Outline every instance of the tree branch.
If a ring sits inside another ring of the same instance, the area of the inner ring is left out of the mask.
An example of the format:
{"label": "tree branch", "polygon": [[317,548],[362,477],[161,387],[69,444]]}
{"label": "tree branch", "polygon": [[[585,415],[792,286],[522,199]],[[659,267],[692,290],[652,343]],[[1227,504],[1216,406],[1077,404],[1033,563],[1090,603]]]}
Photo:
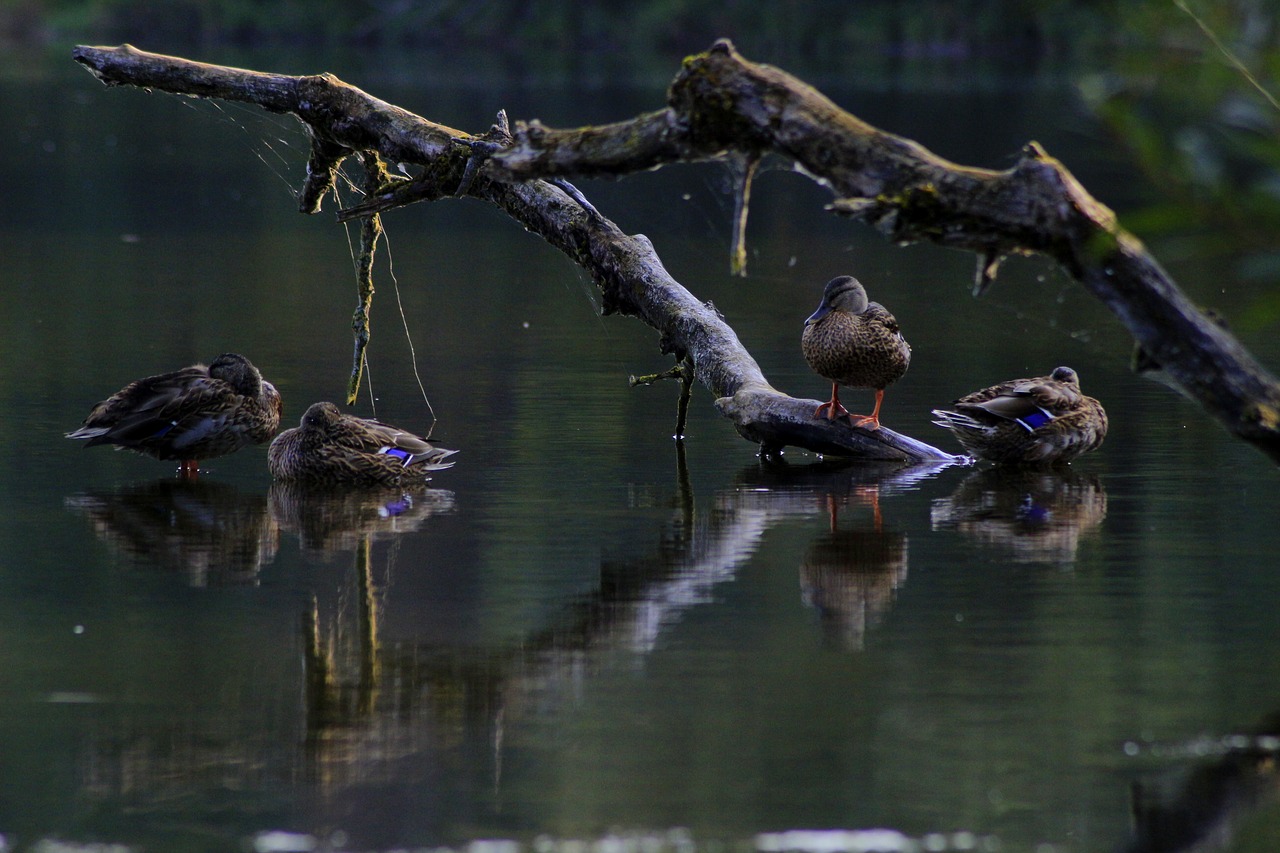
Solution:
{"label": "tree branch", "polygon": [[710,159],[731,152],[753,157],[770,152],[784,157],[834,191],[833,211],[867,222],[896,242],[926,241],[979,254],[974,291],[980,295],[995,277],[1002,256],[1038,252],[1048,255],[1110,309],[1178,385],[1230,431],[1280,462],[1280,384],[1231,334],[1190,302],[1135,236],[1120,226],[1114,213],[1087,193],[1066,168],[1034,142],[1028,144],[1019,163],[1002,172],[951,164],[912,141],[876,129],[844,111],[802,81],[775,68],[746,61],[723,39],[707,52],[688,59],[670,87],[667,109],[615,124],[579,130],[552,130],[537,123],[517,124],[513,146],[487,164],[491,176],[506,180],[579,175],[620,175],[672,162]]}
{"label": "tree branch", "polygon": [[[374,152],[386,161],[423,167],[414,180],[392,184],[338,215],[341,220],[366,217],[414,202],[450,197],[459,192],[491,202],[585,268],[601,288],[604,313],[634,315],[659,332],[662,351],[690,361],[696,379],[717,397],[717,405],[740,433],[772,453],[789,444],[821,452],[909,462],[953,462],[960,458],[882,427],[873,432],[811,417],[817,400],[796,400],[773,389],[736,335],[713,306],[701,303],[667,273],[646,237],[627,235],[602,216],[567,182],[497,178],[491,154],[510,143],[503,120],[480,138],[433,122],[372,97],[330,75],[297,77],[209,65],[123,47],[76,47],[72,56],[107,85],[130,85],[177,94],[253,102],[270,111],[293,114],[305,124],[314,144],[299,205],[306,212],[316,212],[329,175],[349,152]],[[489,151],[485,141],[499,143]]]}
{"label": "tree branch", "polygon": [[645,237],[625,235],[560,178],[582,175],[617,176],[678,161],[698,161],[732,155],[750,162],[769,152],[784,157],[833,191],[832,211],[869,223],[896,242],[925,240],[978,253],[975,293],[988,287],[1006,254],[1040,252],[1054,259],[1117,315],[1137,341],[1186,393],[1234,433],[1280,461],[1280,385],[1231,334],[1192,304],[1135,237],[1058,162],[1031,142],[1018,163],[1002,172],[951,164],[914,142],[868,126],[789,73],[744,60],[726,40],[687,60],[670,87],[667,108],[615,124],[559,131],[531,122],[478,137],[438,125],[371,97],[329,75],[290,77],[213,66],[121,48],[76,48],[75,58],[108,84],[129,84],[191,95],[241,100],[298,116],[316,141],[312,160],[324,165],[351,151],[375,151],[389,161],[421,165],[417,178],[392,186],[339,214],[345,220],[462,192],[491,202],[588,270],[602,290],[604,312],[634,315],[659,332],[662,351],[689,358],[696,376],[742,435],[772,451],[791,444],[824,453],[843,452],[870,458],[947,459],[954,457],[884,429],[872,433],[812,418],[813,401],[797,401],[772,388],[718,311],[697,301],[667,273]]}

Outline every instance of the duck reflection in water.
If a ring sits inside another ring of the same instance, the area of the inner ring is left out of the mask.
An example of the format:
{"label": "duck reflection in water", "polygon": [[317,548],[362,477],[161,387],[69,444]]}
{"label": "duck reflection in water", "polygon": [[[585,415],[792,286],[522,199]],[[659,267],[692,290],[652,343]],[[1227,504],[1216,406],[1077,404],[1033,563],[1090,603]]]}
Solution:
{"label": "duck reflection in water", "polygon": [[448,490],[429,488],[420,483],[397,486],[369,486],[361,488],[333,488],[297,482],[277,481],[270,488],[268,496],[271,517],[283,530],[298,535],[303,549],[311,552],[330,553],[353,551],[368,537],[379,538],[394,536],[418,530],[429,517],[451,511],[454,506],[454,493]]}
{"label": "duck reflection in water", "polygon": [[[879,464],[828,462],[815,465],[780,469],[764,481],[770,488],[769,500],[774,511],[792,501],[809,516],[817,507],[826,518],[826,532],[818,536],[807,549],[799,571],[802,602],[817,613],[825,642],[854,652],[864,647],[866,632],[877,624],[892,606],[897,591],[907,579],[909,552],[907,535],[885,523],[881,507],[881,497],[909,488],[938,469],[930,467],[903,467],[899,464]],[[839,517],[843,509],[846,519],[842,525]]]}
{"label": "duck reflection in water", "polygon": [[[829,477],[826,489],[819,495],[828,512],[828,532],[814,541],[807,551],[800,569],[801,600],[818,614],[825,642],[854,651],[864,648],[866,632],[877,624],[892,605],[898,588],[906,581],[908,569],[908,539],[904,532],[885,528],[880,505],[882,481],[865,482],[855,475],[864,472],[861,467]],[[838,522],[838,509],[862,507],[870,510],[870,519],[863,513],[842,529]]]}
{"label": "duck reflection in water", "polygon": [[[303,698],[293,739],[216,704],[209,714],[160,724],[149,715],[122,736],[114,725],[87,752],[85,775],[102,798],[120,795],[121,780],[128,780],[130,796],[158,815],[211,789],[272,784],[280,778],[304,778],[327,795],[340,796],[401,775],[407,760],[423,766],[440,763],[439,755],[491,755],[488,761],[466,762],[464,773],[489,775],[492,789],[500,794],[514,726],[532,715],[544,716],[558,704],[576,706],[594,675],[660,647],[662,634],[697,609],[716,606],[718,586],[731,583],[778,525],[809,524],[820,511],[825,521],[801,575],[832,634],[852,646],[887,607],[905,575],[906,539],[876,519],[879,499],[932,473],[881,465],[752,467],[702,504],[696,500],[681,449],[677,451],[676,482],[668,513],[647,548],[631,549],[621,559],[601,561],[599,587],[568,598],[539,625],[508,643],[484,646],[384,629],[398,603],[375,558],[374,539],[415,529],[436,512],[453,507],[453,494],[424,489],[324,490],[277,482],[269,493],[269,516],[277,526],[300,536],[305,547],[325,552],[344,551],[352,566],[336,588],[318,589],[297,615],[302,653]],[[849,531],[828,531],[832,510],[851,516],[840,520]],[[294,655],[294,647],[263,654]]]}
{"label": "duck reflection in water", "polygon": [[848,650],[862,650],[867,630],[874,627],[891,607],[898,589],[906,581],[908,565],[908,541],[905,533],[868,525],[858,525],[848,529],[834,529],[814,542],[808,550],[800,569],[800,582],[803,602],[814,609],[819,617],[825,640]]}
{"label": "duck reflection in water", "polygon": [[982,545],[994,547],[1010,554],[1014,562],[1075,563],[1081,537],[1100,526],[1107,513],[1107,495],[1098,477],[1067,470],[1044,470],[994,468],[977,471],[967,477],[950,497],[935,500],[930,517],[933,530],[956,530]]}
{"label": "duck reflection in water", "polygon": [[256,583],[261,568],[273,560],[278,547],[278,530],[268,511],[265,495],[247,494],[224,483],[173,479],[69,496],[65,505],[88,518],[99,538],[132,561],[185,575],[191,587],[222,586]]}
{"label": "duck reflection in water", "polygon": [[[380,702],[385,689],[399,684],[407,669],[413,670],[419,649],[411,645],[407,655],[398,646],[385,646],[379,634],[388,581],[378,582],[373,564],[374,542],[420,530],[429,518],[454,509],[454,492],[429,488],[421,481],[400,485],[328,486],[296,481],[277,481],[271,485],[268,496],[271,516],[283,531],[298,535],[303,551],[323,556],[350,555],[352,570],[336,605],[315,594],[303,613],[301,629],[304,653],[306,756],[309,771],[330,784],[391,770],[388,762],[370,760],[370,755],[410,754],[423,749],[423,727],[397,718],[406,709],[401,695],[391,702],[392,713]],[[399,720],[391,726],[380,714],[389,714]],[[387,669],[397,673],[388,680]]]}

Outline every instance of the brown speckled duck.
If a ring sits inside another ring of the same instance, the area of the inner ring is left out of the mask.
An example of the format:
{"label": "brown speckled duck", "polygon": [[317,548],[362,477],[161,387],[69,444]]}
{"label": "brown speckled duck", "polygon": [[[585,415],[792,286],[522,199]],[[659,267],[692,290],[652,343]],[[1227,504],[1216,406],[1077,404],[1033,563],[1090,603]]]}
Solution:
{"label": "brown speckled duck", "polygon": [[1108,428],[1107,415],[1098,400],[1082,394],[1077,373],[1069,367],[1058,367],[1048,376],[1006,381],[967,395],[955,401],[952,410],[933,410],[934,423],[951,431],[967,452],[980,459],[1002,464],[1047,466],[1066,463],[1102,444]]}
{"label": "brown speckled duck", "polygon": [[[826,284],[820,306],[805,322],[801,344],[806,361],[815,372],[832,382],[831,399],[816,409],[813,417],[822,417],[824,412],[829,420],[845,416],[852,424],[873,429],[879,429],[879,415],[886,387],[904,375],[910,362],[911,348],[900,333],[898,323],[891,313],[878,303],[869,301],[863,286],[852,276],[839,276]],[[840,385],[855,388],[870,388],[876,391],[875,407],[870,415],[851,414],[839,403],[838,390]]]}
{"label": "brown speckled duck", "polygon": [[110,444],[165,460],[181,461],[180,474],[185,477],[196,477],[199,461],[229,454],[245,446],[267,442],[278,430],[282,409],[280,394],[243,355],[228,353],[217,356],[208,366],[199,363],[180,370],[136,380],[95,406],[81,426],[66,437],[86,441],[86,447]]}
{"label": "brown speckled duck", "polygon": [[427,472],[451,467],[455,463],[441,461],[458,451],[434,447],[424,439],[388,424],[343,413],[332,402],[318,402],[309,407],[302,417],[299,426],[282,432],[272,443],[268,452],[268,462],[271,473],[277,480],[306,482],[324,486],[392,484],[415,478],[422,479]]}

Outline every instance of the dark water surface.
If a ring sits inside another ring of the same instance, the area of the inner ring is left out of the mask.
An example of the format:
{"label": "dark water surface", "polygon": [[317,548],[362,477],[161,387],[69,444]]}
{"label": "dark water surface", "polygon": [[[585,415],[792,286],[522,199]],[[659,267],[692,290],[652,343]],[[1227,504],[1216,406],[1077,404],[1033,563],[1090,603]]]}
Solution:
{"label": "dark water surface", "polygon": [[[973,258],[931,247],[894,248],[863,227],[822,214],[823,192],[791,172],[763,174],[752,201],[750,278],[727,276],[731,199],[721,167],[684,167],[580,188],[625,230],[649,234],[674,277],[723,312],[777,388],[815,398],[827,390],[799,356],[799,330],[830,276],[853,272],[896,314],[915,350],[911,372],[886,395],[884,423],[953,451],[928,409],[993,381],[1072,365],[1112,417],[1107,444],[1065,473],[1015,476],[962,467],[915,471],[833,463],[790,450],[786,466],[764,466],[696,388],[684,448],[672,442],[676,387],[628,388],[627,375],[666,369],[654,333],[630,318],[599,318],[591,282],[563,257],[477,201],[447,201],[386,216],[397,290],[442,444],[462,451],[425,493],[321,498],[271,486],[262,447],[209,463],[197,484],[176,483],[169,464],[64,441],[92,404],[133,378],[239,350],[281,389],[291,426],[309,403],[342,395],[350,356],[349,321],[355,295],[348,236],[330,217],[293,214],[306,144],[292,121],[139,91],[107,90],[60,54],[8,65],[0,98],[12,126],[2,170],[3,451],[0,462],[0,850],[48,839],[117,842],[148,850],[300,849],[315,840],[359,851],[650,832],[664,840],[804,846],[760,832],[887,828],[936,849],[978,849],[1081,851],[1122,849],[1132,836],[1135,784],[1152,803],[1176,799],[1191,771],[1222,764],[1280,709],[1280,499],[1275,468],[1166,388],[1128,373],[1129,342],[1116,320],[1040,259],[1012,260],[984,300],[969,296]],[[1002,168],[1036,138],[1119,213],[1149,194],[1062,80],[961,82],[942,73],[888,82],[823,79],[823,88],[845,107],[959,162]],[[481,131],[499,107],[561,125],[618,119],[661,104],[663,84],[611,87],[385,78],[320,57],[283,67],[255,54],[237,63],[300,74],[328,70],[439,122]],[[406,427],[429,428],[390,274],[380,270],[371,360],[377,415]],[[1181,257],[1167,263],[1188,293],[1232,313],[1257,295],[1227,261]],[[1242,323],[1241,336],[1271,366],[1280,361],[1276,329]]]}

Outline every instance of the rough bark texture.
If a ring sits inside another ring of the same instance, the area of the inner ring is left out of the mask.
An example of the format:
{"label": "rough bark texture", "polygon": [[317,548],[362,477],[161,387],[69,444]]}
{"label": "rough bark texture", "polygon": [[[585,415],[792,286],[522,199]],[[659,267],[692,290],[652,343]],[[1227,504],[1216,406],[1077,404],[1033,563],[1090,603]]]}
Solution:
{"label": "rough bark texture", "polygon": [[345,153],[373,150],[388,161],[421,165],[421,175],[385,188],[339,216],[353,218],[460,192],[492,202],[588,270],[601,288],[605,312],[636,315],[659,332],[663,351],[692,361],[696,378],[717,397],[717,405],[743,436],[771,451],[788,445],[873,458],[950,460],[953,456],[885,429],[870,432],[812,418],[817,401],[796,400],[772,389],[724,319],[669,277],[645,237],[627,235],[593,209],[564,178],[570,176],[616,176],[673,162],[779,154],[834,191],[833,211],[868,222],[894,241],[925,240],[978,253],[976,291],[987,286],[1007,253],[1047,253],[1114,311],[1138,341],[1180,386],[1234,433],[1280,461],[1280,386],[1231,335],[1192,305],[1135,238],[1056,161],[1032,142],[1011,170],[993,171],[957,166],[912,142],[869,126],[786,72],[746,61],[724,40],[687,61],[670,87],[667,108],[611,125],[565,131],[522,122],[509,135],[504,118],[484,136],[473,136],[420,118],[328,76],[292,77],[218,67],[131,49],[78,47],[73,56],[106,83],[156,88],[180,94],[245,101],[299,117],[314,141],[299,207],[313,213]]}

